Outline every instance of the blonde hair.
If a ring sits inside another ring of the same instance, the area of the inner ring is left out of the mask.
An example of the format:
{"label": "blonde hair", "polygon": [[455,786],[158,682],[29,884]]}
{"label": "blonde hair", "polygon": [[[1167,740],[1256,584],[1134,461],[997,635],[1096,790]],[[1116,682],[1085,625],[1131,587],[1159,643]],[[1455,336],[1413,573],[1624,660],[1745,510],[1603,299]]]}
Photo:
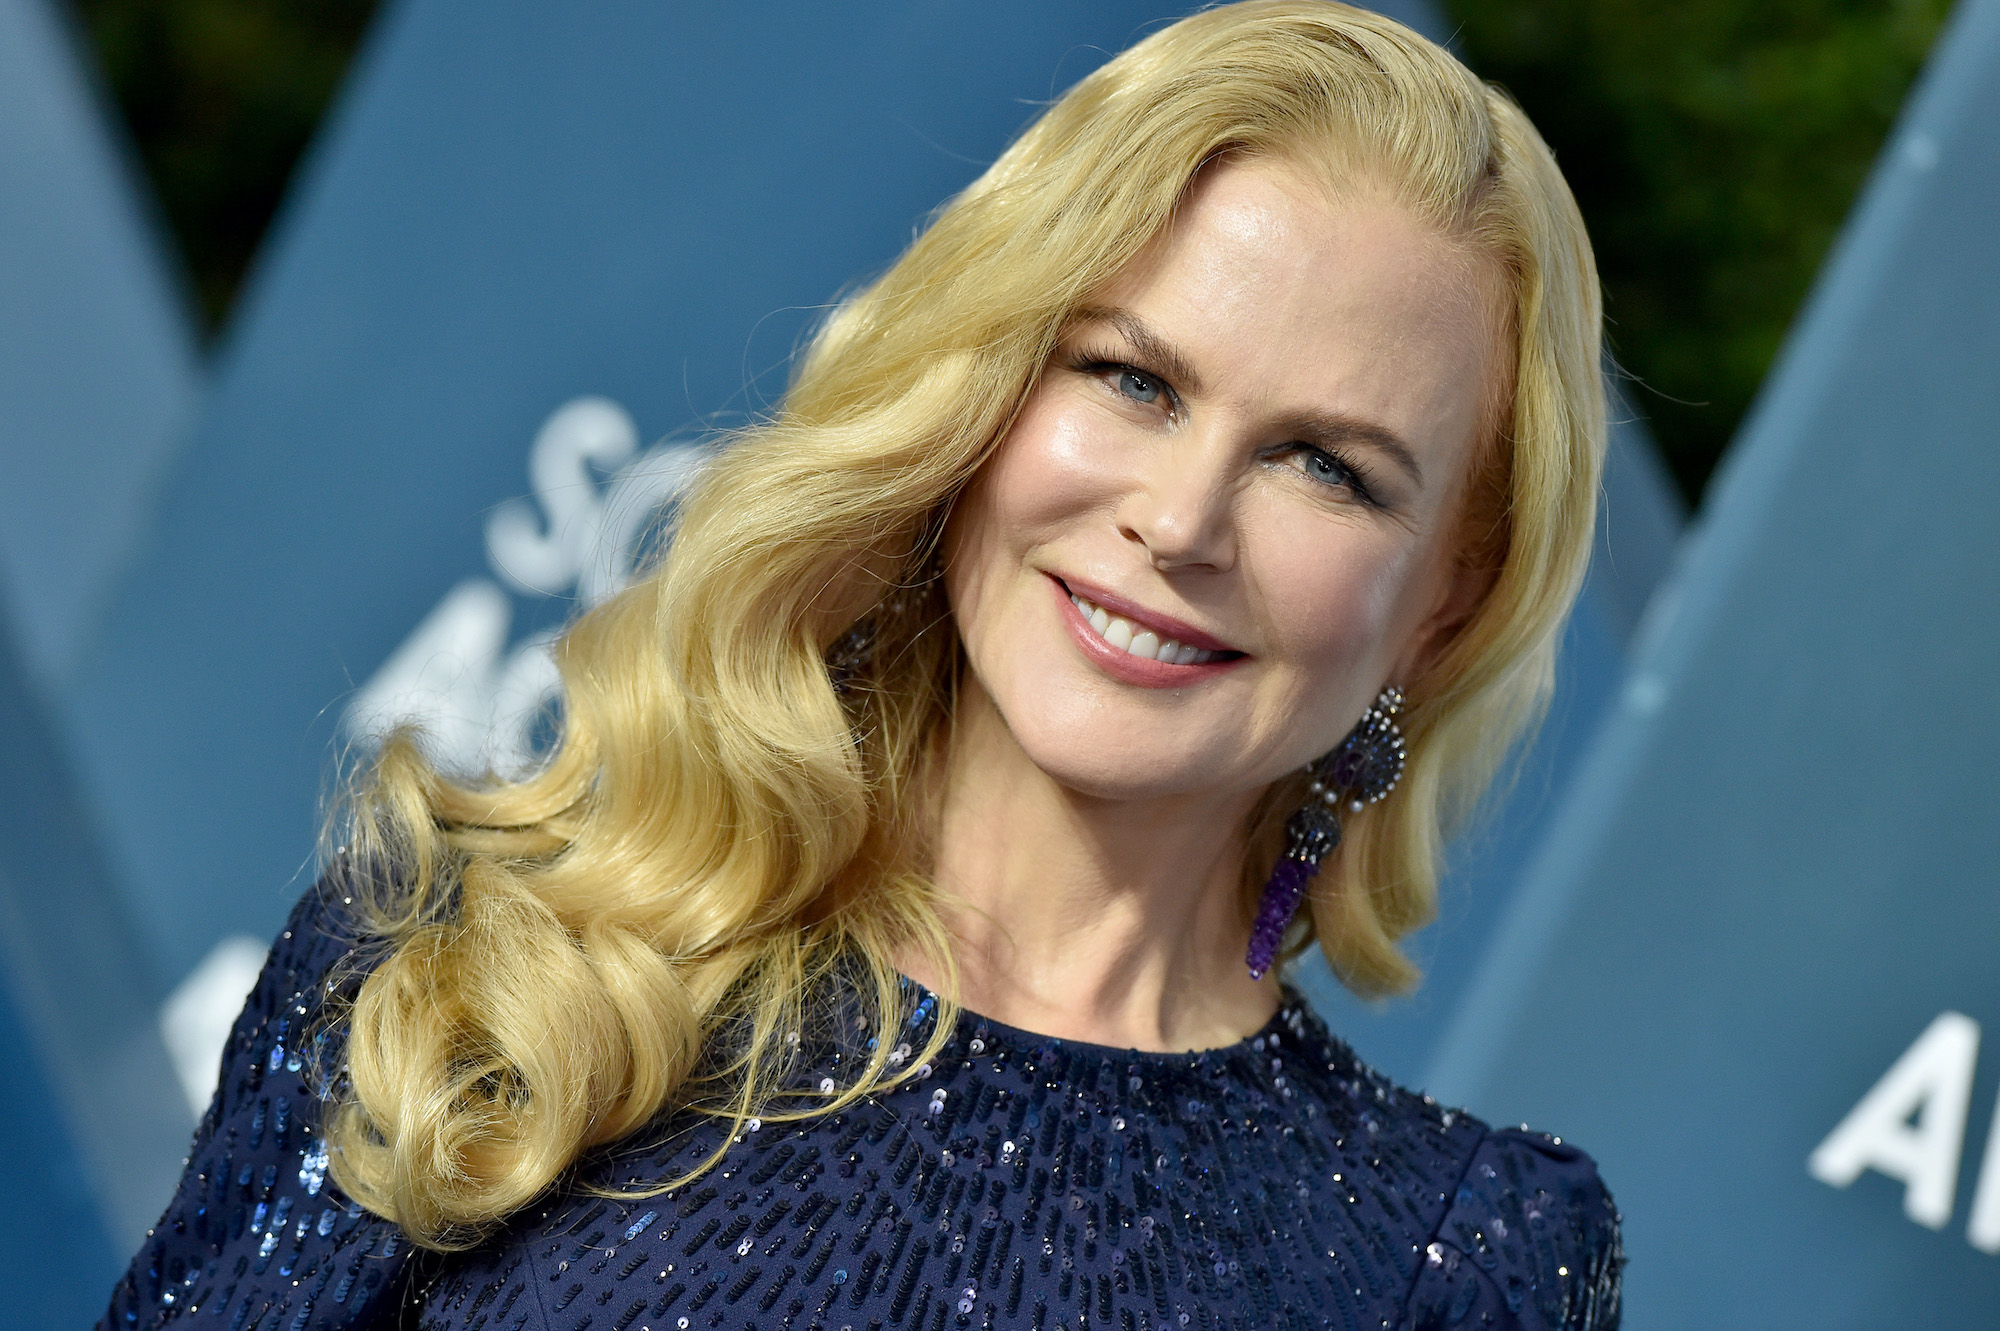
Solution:
{"label": "blonde hair", "polygon": [[[1473,488],[1460,555],[1490,577],[1490,589],[1424,678],[1408,681],[1410,768],[1396,796],[1356,816],[1290,941],[1293,952],[1317,938],[1345,983],[1366,994],[1398,990],[1416,979],[1396,940],[1431,916],[1441,832],[1471,805],[1549,693],[1556,639],[1587,562],[1604,433],[1597,284],[1584,228],[1550,154],[1519,109],[1436,46],[1380,16],[1321,0],[1256,0],[1200,12],[1150,36],[1073,87],[937,217],[890,270],[835,311],[809,347],[776,417],[736,434],[680,506],[670,553],[649,576],[575,622],[557,650],[564,684],[561,741],[544,768],[518,781],[454,782],[434,770],[409,734],[388,739],[351,801],[345,826],[375,947],[344,1024],[349,1074],[327,1118],[333,1175],[349,1194],[429,1247],[461,1247],[545,1189],[584,1149],[630,1135],[673,1105],[735,1116],[834,1109],[908,1073],[950,1030],[949,994],[929,1050],[892,1060],[906,1000],[892,958],[911,953],[955,974],[927,872],[929,812],[960,659],[930,560],[943,514],[1005,430],[1071,315],[1166,224],[1196,171],[1223,153],[1281,156],[1384,185],[1419,218],[1491,256],[1507,279],[1514,375]],[[857,985],[878,1037],[870,1061],[829,1096],[787,1099],[788,1058],[817,991],[838,970]],[[1246,922],[1284,814],[1303,794],[1287,780],[1263,801],[1244,868]],[[826,653],[859,622],[875,638],[868,666],[837,693]]]}

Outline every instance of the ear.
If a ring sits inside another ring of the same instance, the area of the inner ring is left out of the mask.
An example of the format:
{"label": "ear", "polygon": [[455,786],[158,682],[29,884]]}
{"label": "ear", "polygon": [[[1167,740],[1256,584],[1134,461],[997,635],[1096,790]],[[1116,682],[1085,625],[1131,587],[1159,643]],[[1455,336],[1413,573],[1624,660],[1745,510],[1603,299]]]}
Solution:
{"label": "ear", "polygon": [[1431,610],[1412,632],[1397,660],[1393,680],[1406,684],[1425,678],[1486,600],[1498,580],[1500,568],[1483,563],[1473,563],[1454,557],[1435,577]]}

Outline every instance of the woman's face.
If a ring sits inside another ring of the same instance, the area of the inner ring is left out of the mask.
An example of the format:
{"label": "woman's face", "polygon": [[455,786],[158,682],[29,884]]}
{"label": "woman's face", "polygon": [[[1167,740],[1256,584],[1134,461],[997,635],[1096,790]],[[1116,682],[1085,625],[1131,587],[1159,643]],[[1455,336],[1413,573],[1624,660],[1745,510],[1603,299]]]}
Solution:
{"label": "woman's face", "polygon": [[1337,205],[1294,167],[1256,160],[1219,163],[1197,180],[1170,230],[1079,313],[1003,441],[958,501],[945,534],[946,588],[970,664],[970,706],[989,702],[1029,760],[1066,788],[1106,799],[1254,791],[1334,746],[1384,685],[1410,680],[1483,589],[1452,550],[1464,483],[1505,362],[1500,280],[1489,261],[1452,244],[1380,194]]}

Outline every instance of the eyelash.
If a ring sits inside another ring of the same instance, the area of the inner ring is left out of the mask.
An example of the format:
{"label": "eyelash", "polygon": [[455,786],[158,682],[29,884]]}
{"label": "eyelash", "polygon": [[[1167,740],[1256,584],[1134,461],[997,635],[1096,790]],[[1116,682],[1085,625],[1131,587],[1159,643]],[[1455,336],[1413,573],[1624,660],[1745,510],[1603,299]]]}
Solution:
{"label": "eyelash", "polygon": [[[1136,375],[1157,385],[1170,410],[1178,413],[1182,408],[1180,398],[1165,377],[1103,351],[1085,349],[1077,352],[1070,361],[1070,368],[1081,374],[1100,378],[1115,373],[1128,373]],[[1145,406],[1156,405],[1131,399],[1137,405]]]}
{"label": "eyelash", "polygon": [[[1336,449],[1324,448],[1299,441],[1283,447],[1297,451],[1326,458],[1343,474],[1343,479],[1338,483],[1346,486],[1359,501],[1371,507],[1381,507],[1380,503],[1368,485],[1360,467]],[[1335,482],[1321,482],[1329,485]]]}
{"label": "eyelash", "polygon": [[[1069,368],[1078,373],[1099,378],[1115,373],[1136,375],[1157,385],[1172,411],[1179,412],[1182,408],[1179,396],[1163,376],[1103,351],[1082,348],[1070,358]],[[1363,468],[1340,451],[1298,441],[1279,447],[1279,452],[1295,452],[1327,458],[1342,474],[1343,480],[1336,482],[1320,480],[1321,484],[1346,486],[1363,504],[1378,508],[1381,504],[1368,485]],[[1154,405],[1128,398],[1140,406]]]}

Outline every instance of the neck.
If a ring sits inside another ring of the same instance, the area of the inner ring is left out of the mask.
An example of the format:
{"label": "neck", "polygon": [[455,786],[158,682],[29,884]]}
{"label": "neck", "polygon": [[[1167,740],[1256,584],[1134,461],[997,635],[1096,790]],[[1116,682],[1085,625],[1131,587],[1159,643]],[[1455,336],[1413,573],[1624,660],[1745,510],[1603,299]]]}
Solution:
{"label": "neck", "polygon": [[[1243,961],[1249,931],[1240,901],[1243,828],[1258,792],[1104,799],[1066,789],[1029,761],[981,689],[964,690],[945,778],[935,871],[960,968],[958,998],[972,1011],[1018,1028],[1072,1040],[1157,1051],[1211,1048],[1241,1040],[1266,1022],[1280,1001],[1275,979],[1251,980]],[[940,978],[917,966],[912,977],[935,988]]]}

